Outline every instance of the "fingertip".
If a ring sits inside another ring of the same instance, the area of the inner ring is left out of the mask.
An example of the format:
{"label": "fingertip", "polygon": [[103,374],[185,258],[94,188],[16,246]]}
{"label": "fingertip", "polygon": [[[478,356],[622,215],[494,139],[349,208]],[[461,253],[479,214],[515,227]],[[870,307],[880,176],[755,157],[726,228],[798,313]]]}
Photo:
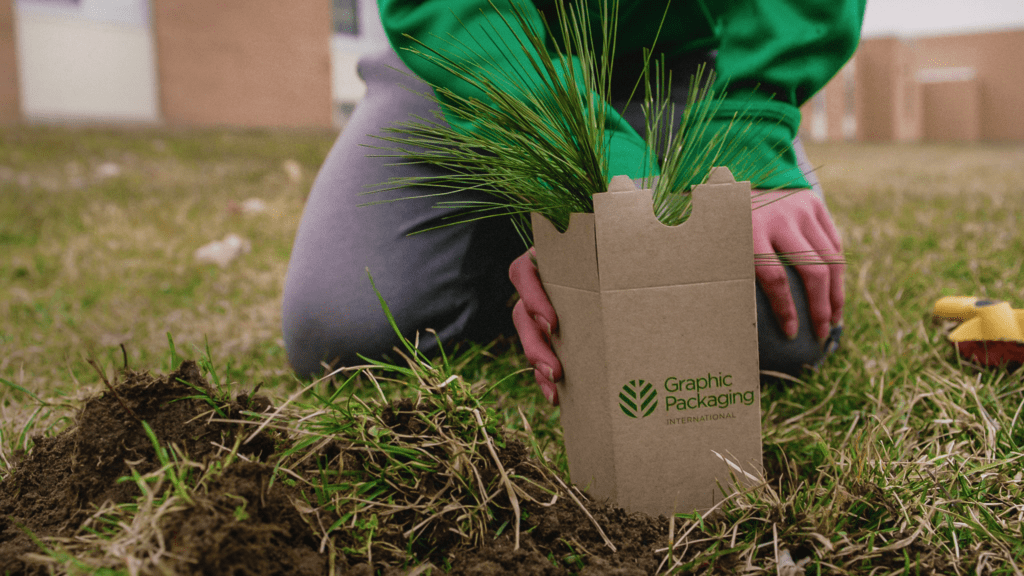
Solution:
{"label": "fingertip", "polygon": [[546,378],[539,368],[534,371],[535,379],[542,393],[547,401],[553,405],[558,406],[558,401],[557,388],[555,384]]}
{"label": "fingertip", "polygon": [[797,320],[791,320],[784,323],[783,330],[788,340],[793,340],[797,339],[799,326]]}
{"label": "fingertip", "polygon": [[541,387],[543,394],[549,403],[555,404],[555,392],[550,386],[542,385]]}
{"label": "fingertip", "polygon": [[557,383],[562,381],[564,377],[562,370],[561,364],[556,360],[556,364],[552,367],[551,378],[550,378],[553,383]]}
{"label": "fingertip", "polygon": [[544,331],[549,338],[551,337],[553,332],[551,324],[543,317],[538,315],[534,315],[533,317],[535,321]]}
{"label": "fingertip", "polygon": [[[553,307],[550,307],[550,320],[547,325],[548,335],[551,336],[558,331],[558,317]],[[547,320],[547,318],[544,319]]]}
{"label": "fingertip", "polygon": [[542,374],[550,383],[555,381],[553,368],[545,364],[538,364],[535,369]]}
{"label": "fingertip", "polygon": [[816,329],[817,339],[819,343],[824,346],[825,343],[828,339],[831,331],[831,327],[830,323],[826,322],[818,325]]}

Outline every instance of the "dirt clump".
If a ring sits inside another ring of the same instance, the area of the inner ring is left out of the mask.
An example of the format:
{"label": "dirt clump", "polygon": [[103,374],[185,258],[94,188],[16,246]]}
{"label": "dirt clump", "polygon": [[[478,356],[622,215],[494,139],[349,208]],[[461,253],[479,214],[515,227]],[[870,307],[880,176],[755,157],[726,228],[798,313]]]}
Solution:
{"label": "dirt clump", "polygon": [[165,516],[161,527],[169,549],[175,551],[178,559],[172,564],[176,574],[205,575],[241,574],[316,576],[324,575],[327,557],[318,552],[319,543],[293,502],[302,498],[300,492],[279,482],[270,487],[273,467],[257,462],[235,462],[207,486],[206,494],[195,498],[194,505],[181,512]]}
{"label": "dirt clump", "polygon": [[[510,477],[515,477],[521,495],[520,546],[515,548],[515,518],[503,483],[507,481],[487,451],[480,452],[470,486],[489,489],[489,515],[473,539],[460,531],[456,516],[474,505],[469,491],[452,492],[456,479],[427,471],[417,473],[401,459],[431,457],[439,464],[454,458],[436,439],[441,437],[410,399],[383,405],[367,421],[377,435],[363,441],[339,435],[322,439],[312,453],[286,453],[291,439],[269,427],[238,447],[239,458],[224,458],[240,438],[248,438],[256,428],[243,412],[265,413],[273,408],[267,398],[243,393],[232,401],[216,397],[195,362],[186,362],[166,378],[125,369],[104,392],[86,399],[70,427],[54,436],[35,438],[33,448],[18,458],[10,474],[0,484],[0,575],[49,575],[54,567],[25,556],[40,553],[39,539],[82,537],[88,527],[103,527],[91,516],[106,503],[140,503],[171,494],[165,479],[159,493],[144,495],[136,482],[117,479],[159,471],[163,463],[142,423],[146,422],[164,454],[187,462],[194,475],[186,492],[145,525],[155,526],[156,540],[135,551],[144,555],[158,549],[160,571],[185,575],[399,575],[429,564],[434,574],[486,576],[494,574],[621,576],[655,573],[662,556],[654,551],[666,545],[668,521],[585,500],[586,511],[559,486],[516,434],[491,427],[496,457]],[[360,512],[365,491],[333,501],[312,489],[314,476],[336,470],[338,482],[393,491],[414,504],[440,498],[464,498],[426,512],[411,504],[402,508],[381,495],[383,507],[367,512]],[[281,468],[293,456],[306,463],[284,474]],[[594,525],[595,520],[618,550],[613,552]],[[413,442],[416,449],[396,450],[394,442]],[[452,411],[452,415],[466,418],[467,412]]]}
{"label": "dirt clump", "polygon": [[511,535],[503,535],[476,549],[462,551],[453,558],[451,574],[463,576],[489,576],[501,574],[523,574],[541,576],[559,576],[577,573],[588,576],[638,576],[656,573],[661,557],[654,550],[667,546],[668,520],[664,517],[654,517],[637,513],[630,514],[619,508],[600,502],[586,502],[586,508],[618,550],[613,553],[580,506],[567,497],[550,506],[531,505],[525,508],[527,514],[522,527],[520,550],[515,550]]}
{"label": "dirt clump", "polygon": [[[48,574],[44,566],[25,562],[22,555],[40,550],[27,531],[36,537],[72,536],[84,520],[103,502],[131,502],[141,493],[134,482],[118,482],[119,478],[131,476],[133,468],[140,476],[158,469],[161,463],[141,423],[146,422],[162,446],[178,448],[189,460],[202,463],[221,451],[215,444],[230,447],[241,429],[239,424],[212,421],[210,416],[236,417],[241,410],[250,408],[231,401],[215,408],[208,402],[215,396],[194,362],[186,361],[173,373],[163,378],[126,369],[106,391],[87,399],[76,415],[73,425],[55,436],[33,438],[34,446],[27,454],[21,454],[11,474],[0,483],[0,573],[19,574]],[[274,440],[268,433],[239,448],[240,453],[254,459],[266,458],[273,452]]]}

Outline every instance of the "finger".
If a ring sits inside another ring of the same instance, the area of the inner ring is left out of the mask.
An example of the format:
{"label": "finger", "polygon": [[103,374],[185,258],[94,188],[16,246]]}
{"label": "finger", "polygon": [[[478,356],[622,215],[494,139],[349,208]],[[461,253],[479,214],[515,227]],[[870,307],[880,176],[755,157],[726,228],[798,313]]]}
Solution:
{"label": "finger", "polygon": [[512,318],[528,362],[551,382],[559,382],[562,378],[562,367],[550,344],[549,340],[544,330],[528,315],[523,301],[518,301],[513,309]]}
{"label": "finger", "polygon": [[534,247],[515,259],[508,270],[510,279],[517,290],[529,316],[535,320],[538,325],[542,327],[549,336],[557,330],[557,315],[544,289],[536,266],[534,262]]}
{"label": "finger", "polygon": [[786,337],[790,339],[795,339],[798,333],[799,323],[788,280],[784,267],[780,265],[763,265],[755,267],[755,274],[758,282],[767,297],[773,313]]}
{"label": "finger", "polygon": [[820,200],[815,211],[815,215],[821,228],[825,233],[830,243],[836,257],[842,253],[842,243],[840,235],[830,215],[824,205]]}
{"label": "finger", "polygon": [[[796,338],[799,327],[799,322],[785,269],[780,265],[763,265],[755,267],[755,275],[760,286],[767,296],[773,313],[784,334],[790,339]],[[758,234],[755,229],[754,244],[754,252],[760,254],[774,254],[775,250],[766,234]]]}
{"label": "finger", "polygon": [[559,404],[559,400],[557,390],[557,385],[548,379],[539,371],[535,369],[534,376],[536,381],[546,399],[553,405],[556,406]]}
{"label": "finger", "polygon": [[818,219],[822,229],[830,241],[833,251],[829,259],[837,262],[830,265],[830,275],[831,287],[830,292],[832,313],[830,320],[833,325],[841,325],[845,298],[844,282],[845,267],[842,254],[842,243],[840,235],[827,211],[822,207],[818,214]]}
{"label": "finger", "polygon": [[[818,263],[809,263],[805,264],[797,264],[795,268],[804,285],[813,333],[820,342],[826,339],[830,331],[833,314],[832,304],[833,300],[832,291],[834,287],[832,279],[833,265]],[[810,254],[809,250],[818,254],[818,259],[827,259],[833,246],[826,233],[819,226],[809,226],[805,228],[803,237],[798,240],[791,238],[780,242],[780,251],[799,251]]]}
{"label": "finger", "polygon": [[843,323],[843,310],[845,302],[844,275],[846,266],[842,264],[832,265],[830,279],[832,284],[830,293],[831,297],[832,316],[830,320],[833,326],[841,326]]}
{"label": "finger", "polygon": [[831,277],[829,266],[811,264],[807,265],[797,266],[796,270],[804,285],[808,302],[808,307],[813,333],[818,341],[824,341],[830,332],[832,316]]}

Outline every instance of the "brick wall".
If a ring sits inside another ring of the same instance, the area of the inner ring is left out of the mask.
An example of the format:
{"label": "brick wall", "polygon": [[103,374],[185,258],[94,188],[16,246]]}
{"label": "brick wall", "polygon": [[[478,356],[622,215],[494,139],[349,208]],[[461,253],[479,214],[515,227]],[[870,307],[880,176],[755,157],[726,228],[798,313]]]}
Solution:
{"label": "brick wall", "polygon": [[1024,54],[1024,29],[978,34],[934,37],[921,39],[917,42],[918,68],[968,67],[973,69],[977,83],[978,110],[980,122],[980,139],[994,141],[1024,141],[1024,81],[1024,64],[1021,59]]}
{"label": "brick wall", "polygon": [[921,134],[921,91],[914,77],[914,44],[905,40],[890,37],[863,40],[857,52],[856,81],[859,87],[857,94],[859,100],[857,106],[858,139],[873,141],[913,141],[919,139]]}
{"label": "brick wall", "polygon": [[891,140],[895,137],[894,124],[894,113],[892,101],[895,90],[894,83],[894,73],[891,62],[899,46],[899,41],[893,37],[862,41],[856,54],[857,60],[857,84],[868,88],[860,93],[861,99],[858,106],[858,137],[863,140],[882,141]]}
{"label": "brick wall", "polygon": [[826,111],[826,136],[828,140],[837,141],[843,140],[843,123],[845,112],[845,86],[843,74],[843,70],[839,70],[841,71],[835,76],[833,81],[826,85],[823,89],[827,106]]}
{"label": "brick wall", "polygon": [[169,125],[210,126],[220,125],[264,127],[332,127],[329,41],[331,34],[330,1],[319,0],[153,0],[152,9],[162,118]]}
{"label": "brick wall", "polygon": [[19,86],[14,29],[13,0],[0,0],[0,125],[9,125],[18,122],[20,118]]}
{"label": "brick wall", "polygon": [[[917,38],[912,40],[890,37],[863,39],[855,56],[857,139],[876,141],[1024,141],[1024,72],[1020,59],[1024,51],[1024,29],[994,32]],[[843,79],[840,74],[824,88],[828,110],[827,140],[839,141],[842,137],[837,125]],[[805,106],[805,122],[811,113],[811,106]]]}
{"label": "brick wall", "polygon": [[980,139],[980,105],[978,81],[973,79],[962,81],[940,82],[927,83],[922,86],[923,94],[923,139],[927,141],[942,142],[974,142]]}

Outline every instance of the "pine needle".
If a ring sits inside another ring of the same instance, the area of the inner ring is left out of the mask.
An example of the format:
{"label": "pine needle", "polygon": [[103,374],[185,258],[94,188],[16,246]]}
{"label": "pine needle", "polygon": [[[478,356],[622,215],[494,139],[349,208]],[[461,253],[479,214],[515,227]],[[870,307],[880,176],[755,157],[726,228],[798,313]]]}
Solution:
{"label": "pine needle", "polygon": [[[447,71],[451,77],[480,91],[485,99],[466,98],[445,86],[432,85],[433,94],[423,94],[443,109],[432,119],[417,118],[386,129],[380,156],[395,158],[402,163],[430,165],[440,169],[435,175],[395,178],[376,188],[377,192],[416,186],[433,190],[427,196],[438,198],[436,206],[454,210],[455,215],[429,230],[493,217],[511,218],[526,247],[533,244],[529,213],[539,213],[564,232],[572,212],[593,212],[593,194],[605,192],[613,174],[609,174],[608,146],[611,127],[622,128],[625,121],[609,114],[619,2],[605,0],[601,5],[600,38],[592,38],[587,6],[583,0],[556,3],[558,36],[535,28],[525,7],[513,1],[507,14],[491,3],[494,15],[485,34],[466,34],[471,40],[409,38],[414,44],[409,53]],[[768,125],[742,110],[723,126],[715,121],[726,96],[713,90],[714,75],[701,66],[690,80],[680,124],[674,127],[675,109],[671,93],[672,79],[663,58],[652,62],[652,49],[643,50],[643,70],[645,142],[649,155],[638,168],[645,173],[645,185],[652,185],[655,215],[666,225],[679,225],[691,215],[690,189],[705,182],[713,166],[728,166],[740,180],[762,181],[772,175],[771,165],[758,165],[749,146]],[[835,264],[844,262],[841,254],[758,255],[755,265]],[[491,200],[447,198],[463,192],[481,192]],[[518,44],[509,45],[504,32],[511,32]],[[551,39],[554,50],[550,52],[544,38]]]}

